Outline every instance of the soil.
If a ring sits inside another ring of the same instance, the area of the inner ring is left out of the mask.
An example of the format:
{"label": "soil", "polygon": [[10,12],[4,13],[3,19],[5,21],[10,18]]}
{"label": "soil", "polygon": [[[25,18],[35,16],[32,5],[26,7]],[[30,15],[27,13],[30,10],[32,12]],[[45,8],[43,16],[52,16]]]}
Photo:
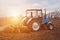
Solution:
{"label": "soil", "polygon": [[21,33],[10,33],[4,32],[0,32],[0,40],[60,40],[60,19],[53,19],[52,22],[54,25],[54,30],[40,30],[36,32],[23,33],[19,32]]}

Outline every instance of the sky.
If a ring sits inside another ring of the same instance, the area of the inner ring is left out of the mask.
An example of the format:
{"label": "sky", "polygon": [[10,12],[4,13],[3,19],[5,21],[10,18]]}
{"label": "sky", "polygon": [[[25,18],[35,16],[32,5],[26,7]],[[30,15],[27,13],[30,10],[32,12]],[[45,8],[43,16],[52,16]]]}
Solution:
{"label": "sky", "polygon": [[18,14],[24,14],[26,9],[31,8],[38,8],[45,9],[46,7],[47,12],[55,10],[59,8],[60,8],[60,0],[0,0],[0,17],[10,16],[16,14],[20,15]]}

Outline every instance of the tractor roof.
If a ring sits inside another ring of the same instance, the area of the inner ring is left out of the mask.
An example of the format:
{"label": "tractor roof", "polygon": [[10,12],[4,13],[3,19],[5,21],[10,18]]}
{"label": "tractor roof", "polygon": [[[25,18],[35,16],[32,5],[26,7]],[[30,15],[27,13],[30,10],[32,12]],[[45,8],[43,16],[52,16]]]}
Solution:
{"label": "tractor roof", "polygon": [[25,11],[42,11],[42,9],[28,9]]}

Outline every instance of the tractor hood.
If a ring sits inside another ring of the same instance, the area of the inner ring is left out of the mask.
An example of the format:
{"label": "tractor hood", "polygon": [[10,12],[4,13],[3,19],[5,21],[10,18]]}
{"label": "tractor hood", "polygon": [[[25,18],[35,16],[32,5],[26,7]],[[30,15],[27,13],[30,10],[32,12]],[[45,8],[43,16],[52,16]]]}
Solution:
{"label": "tractor hood", "polygon": [[31,18],[25,18],[27,17],[23,18],[23,22],[26,22],[27,24],[33,19]]}

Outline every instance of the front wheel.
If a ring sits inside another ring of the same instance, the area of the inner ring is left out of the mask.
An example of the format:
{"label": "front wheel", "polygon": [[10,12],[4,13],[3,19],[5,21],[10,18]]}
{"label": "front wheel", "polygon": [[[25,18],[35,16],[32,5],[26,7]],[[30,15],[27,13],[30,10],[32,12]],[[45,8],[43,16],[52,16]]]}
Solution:
{"label": "front wheel", "polygon": [[54,29],[54,25],[53,24],[49,24],[49,30],[53,30]]}

